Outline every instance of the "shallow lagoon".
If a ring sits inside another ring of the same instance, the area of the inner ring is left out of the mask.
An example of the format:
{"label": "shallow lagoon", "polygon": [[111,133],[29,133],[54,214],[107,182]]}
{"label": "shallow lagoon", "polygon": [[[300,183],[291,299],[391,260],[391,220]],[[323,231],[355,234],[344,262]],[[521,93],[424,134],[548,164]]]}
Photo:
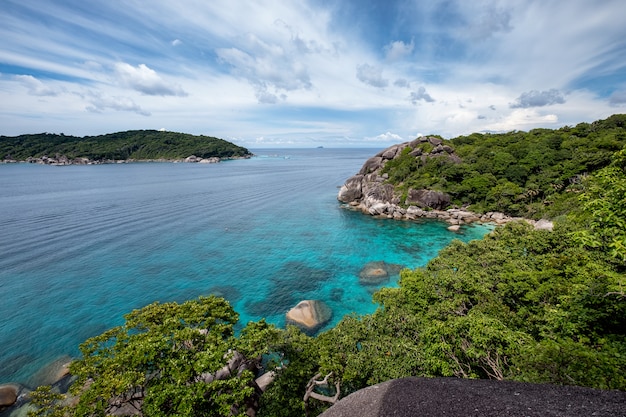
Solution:
{"label": "shallow lagoon", "polygon": [[[225,296],[239,313],[241,323],[262,318],[283,327],[285,312],[302,299],[323,299],[333,310],[332,327],[347,313],[372,313],[376,307],[371,300],[372,287],[360,286],[358,273],[367,262],[382,260],[412,268],[422,266],[453,239],[469,240],[482,237],[489,229],[483,226],[467,226],[458,233],[449,232],[443,222],[411,222],[377,219],[342,208],[336,199],[338,187],[378,150],[372,149],[257,150],[257,158],[212,164],[139,163],[131,164],[80,166],[0,165],[1,190],[0,197],[0,298],[0,383],[14,381],[34,385],[33,375],[46,364],[63,355],[77,355],[80,342],[122,322],[123,314],[154,301],[182,301],[211,293]],[[383,285],[395,285],[394,279]]]}

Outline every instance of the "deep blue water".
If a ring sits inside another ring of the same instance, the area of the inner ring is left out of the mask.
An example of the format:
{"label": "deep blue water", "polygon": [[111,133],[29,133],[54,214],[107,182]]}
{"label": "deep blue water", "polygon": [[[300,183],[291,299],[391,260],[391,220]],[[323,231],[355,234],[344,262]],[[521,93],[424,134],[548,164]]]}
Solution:
{"label": "deep blue water", "polygon": [[372,289],[359,285],[358,272],[367,262],[382,260],[412,268],[422,266],[454,238],[466,240],[483,237],[486,227],[466,227],[460,234],[447,231],[445,224],[437,222],[417,223],[377,219],[342,208],[336,199],[339,185],[359,170],[364,161],[378,151],[373,149],[257,150],[258,158],[212,164],[140,163],[131,164],[58,167],[22,164],[0,165],[0,383],[13,381],[36,386],[35,372],[61,355],[78,355],[78,343],[122,322],[125,313],[155,301],[182,301],[213,293],[225,296],[239,313],[242,323],[262,318],[283,327],[285,312],[302,299],[323,299],[333,310],[332,327],[347,313],[371,313],[376,307],[371,300]]}

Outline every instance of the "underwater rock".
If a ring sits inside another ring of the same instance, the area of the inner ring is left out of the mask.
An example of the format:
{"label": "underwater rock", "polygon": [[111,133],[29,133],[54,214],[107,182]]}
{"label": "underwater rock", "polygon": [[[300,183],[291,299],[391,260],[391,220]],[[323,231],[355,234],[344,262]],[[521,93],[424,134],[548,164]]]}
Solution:
{"label": "underwater rock", "polygon": [[332,318],[332,311],[328,305],[322,301],[318,300],[304,300],[300,302],[286,313],[286,320],[288,324],[294,324],[304,329],[304,330],[313,331],[327,323]]}
{"label": "underwater rock", "polygon": [[359,279],[361,284],[370,285],[376,285],[380,284],[389,280],[389,274],[384,266],[384,262],[380,261],[381,262],[371,262],[367,264],[363,267],[359,273]]}
{"label": "underwater rock", "polygon": [[373,286],[381,284],[389,281],[390,277],[398,274],[403,267],[402,265],[385,263],[385,261],[374,261],[366,264],[359,273],[359,281],[362,285]]}

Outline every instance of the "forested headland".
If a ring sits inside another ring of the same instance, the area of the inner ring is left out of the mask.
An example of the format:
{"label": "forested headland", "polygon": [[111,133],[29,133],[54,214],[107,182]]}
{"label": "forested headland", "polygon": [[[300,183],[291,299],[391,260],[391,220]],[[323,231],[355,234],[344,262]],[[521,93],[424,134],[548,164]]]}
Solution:
{"label": "forested headland", "polygon": [[441,146],[453,152],[456,158],[448,158],[446,151],[435,155],[432,143],[426,140],[418,145],[423,154],[432,153],[430,158],[416,157],[405,148],[405,153],[386,164],[383,170],[400,193],[406,193],[408,189],[426,189],[444,192],[451,196],[452,202],[460,207],[470,205],[473,212],[502,211],[509,215],[530,218],[553,217],[567,213],[576,206],[577,195],[583,188],[582,184],[587,176],[608,165],[613,154],[626,146],[626,115],[614,115],[604,120],[558,129],[534,129],[528,132],[518,131],[506,133],[476,133],[447,140],[440,138]]}
{"label": "forested headland", "polygon": [[[601,121],[555,130],[543,129],[502,134],[475,134],[449,140],[462,160],[454,164],[435,159],[425,160],[406,154],[393,166],[386,167],[389,181],[399,188],[410,186],[444,191],[453,196],[453,201],[477,212],[494,209],[515,215],[551,217],[554,221],[554,230],[536,230],[524,222],[514,222],[497,228],[483,239],[466,244],[456,241],[423,268],[402,271],[398,288],[384,288],[372,296],[379,307],[372,315],[346,317],[335,327],[318,335],[308,335],[292,325],[282,330],[262,321],[248,324],[239,332],[234,331],[239,316],[224,299],[211,297],[181,303],[154,304],[126,315],[126,324],[87,341],[81,347],[82,356],[70,368],[77,379],[72,388],[74,403],[50,402],[61,396],[43,388],[35,395],[42,415],[105,415],[123,407],[135,408],[145,415],[243,415],[249,406],[262,416],[316,415],[330,405],[316,398],[331,399],[339,388],[340,397],[370,385],[405,376],[449,376],[582,386],[626,391],[626,115],[617,115]],[[255,381],[258,376],[258,365],[275,376],[262,395]],[[327,387],[305,403],[303,396],[314,380],[326,379]],[[235,351],[246,358],[235,366]]]}
{"label": "forested headland", "polygon": [[21,135],[13,137],[0,136],[0,160],[11,161],[24,161],[46,157],[71,161],[83,158],[89,161],[163,160],[180,160],[193,155],[199,158],[226,158],[247,157],[251,155],[249,150],[222,139],[207,136],[155,130],[133,130],[102,135],[80,137],[46,133]]}

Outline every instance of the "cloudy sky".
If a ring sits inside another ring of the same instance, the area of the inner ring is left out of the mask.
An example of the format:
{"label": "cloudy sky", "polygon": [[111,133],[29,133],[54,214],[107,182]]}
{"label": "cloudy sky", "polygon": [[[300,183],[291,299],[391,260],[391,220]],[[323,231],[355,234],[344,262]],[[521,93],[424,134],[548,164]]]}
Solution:
{"label": "cloudy sky", "polygon": [[555,128],[604,118],[616,113],[626,113],[626,0],[275,0],[0,0],[0,135],[47,132],[77,135],[94,135],[132,129],[161,129],[220,137],[250,148],[300,146],[385,146],[415,138],[419,134],[439,134],[448,138],[472,132],[526,130],[538,127]]}

